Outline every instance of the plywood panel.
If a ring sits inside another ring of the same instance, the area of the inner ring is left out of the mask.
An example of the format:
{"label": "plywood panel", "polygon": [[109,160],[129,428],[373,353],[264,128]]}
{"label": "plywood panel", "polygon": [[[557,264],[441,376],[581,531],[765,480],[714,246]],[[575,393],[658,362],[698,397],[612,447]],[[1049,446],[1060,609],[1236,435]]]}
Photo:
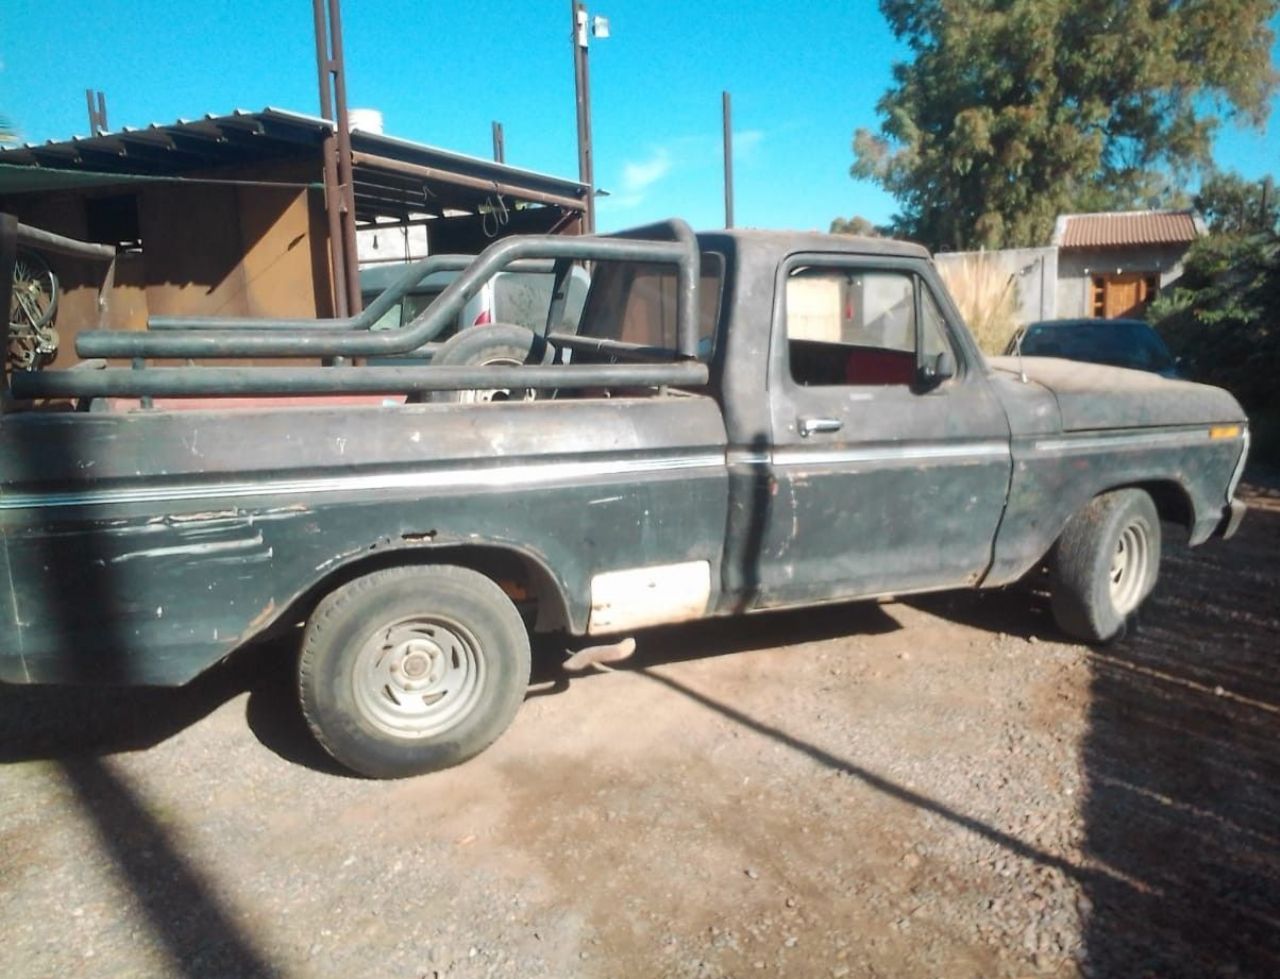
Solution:
{"label": "plywood panel", "polygon": [[146,188],[139,196],[139,214],[143,252],[146,257],[148,305],[152,314],[249,316],[245,295],[237,189],[221,185],[165,185]]}
{"label": "plywood panel", "polygon": [[289,317],[310,317],[318,314],[314,291],[307,192],[302,190],[248,187],[237,190],[243,262],[244,303],[252,316]]}

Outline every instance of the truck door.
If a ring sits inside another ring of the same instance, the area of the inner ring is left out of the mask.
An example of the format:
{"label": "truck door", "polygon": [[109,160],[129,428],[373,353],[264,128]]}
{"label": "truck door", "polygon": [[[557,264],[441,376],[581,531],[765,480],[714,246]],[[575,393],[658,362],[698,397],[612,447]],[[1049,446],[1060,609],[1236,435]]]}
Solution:
{"label": "truck door", "polygon": [[791,256],[779,272],[769,373],[772,444],[769,453],[770,497],[765,510],[758,557],[756,607],[766,607],[972,584],[987,568],[1010,477],[1009,431],[1005,414],[988,386],[980,357],[957,324],[949,325],[932,283],[917,260],[819,254]]}

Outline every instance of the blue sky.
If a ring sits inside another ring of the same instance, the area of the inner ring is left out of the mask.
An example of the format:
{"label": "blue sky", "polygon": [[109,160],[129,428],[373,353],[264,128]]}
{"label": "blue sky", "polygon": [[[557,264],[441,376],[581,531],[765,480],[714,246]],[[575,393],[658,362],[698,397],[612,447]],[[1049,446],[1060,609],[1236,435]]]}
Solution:
{"label": "blue sky", "polygon": [[[734,98],[736,221],[742,226],[825,229],[833,217],[860,214],[879,222],[891,215],[894,201],[874,186],[849,178],[853,129],[876,126],[875,103],[889,85],[891,63],[905,55],[888,31],[873,0],[810,0],[804,3],[751,3],[740,0],[600,0],[589,9],[610,19],[612,38],[591,42],[591,64],[597,183],[612,194],[600,203],[599,224],[605,230],[678,214],[705,228],[723,223],[720,145],[720,92],[728,89]],[[318,101],[310,2],[271,0],[216,4],[150,0],[4,0],[0,7],[0,110],[27,140],[61,139],[88,131],[84,88],[105,90],[111,128],[271,105],[314,114]],[[575,131],[569,0],[471,0],[465,3],[347,0],[343,11],[350,105],[381,109],[388,133],[479,156],[491,155],[490,121],[504,123],[508,163],[576,178]],[[1280,170],[1280,101],[1277,96],[1266,132],[1225,129],[1215,150],[1219,164],[1253,177]]]}

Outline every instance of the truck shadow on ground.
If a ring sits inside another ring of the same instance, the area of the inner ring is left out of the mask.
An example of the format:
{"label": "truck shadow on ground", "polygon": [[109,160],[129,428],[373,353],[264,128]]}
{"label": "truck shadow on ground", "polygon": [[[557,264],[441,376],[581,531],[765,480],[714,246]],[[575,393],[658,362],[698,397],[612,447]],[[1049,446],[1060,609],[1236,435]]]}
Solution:
{"label": "truck shadow on ground", "polygon": [[[313,739],[298,706],[296,667],[297,636],[290,634],[247,647],[181,688],[117,688],[18,686],[0,685],[0,763],[135,751],[156,746],[194,725],[227,702],[247,693],[246,722],[259,743],[286,760],[328,774],[355,777],[332,761]],[[726,655],[857,634],[875,635],[902,628],[894,618],[874,602],[836,605],[799,612],[781,612],[736,619],[704,621],[647,632],[631,665],[639,667]],[[571,680],[560,667],[570,642],[562,635],[535,637],[530,698],[566,691]]]}
{"label": "truck shadow on ground", "polygon": [[186,685],[178,688],[139,687],[118,689],[0,685],[0,764],[41,759],[48,760],[146,750],[174,737],[235,698],[247,693],[246,722],[259,743],[284,759],[327,774],[354,777],[330,758],[312,737],[298,706],[295,637],[281,637],[247,647]]}
{"label": "truck shadow on ground", "polygon": [[[881,606],[872,602],[834,604],[797,611],[766,612],[754,615],[696,621],[675,626],[648,629],[638,636],[637,650],[624,667],[629,670],[834,639],[854,635],[878,635],[899,630],[903,627]],[[580,682],[598,674],[589,671],[570,676],[561,667],[567,649],[591,644],[589,637],[570,641],[562,636],[535,637],[529,699],[567,692],[571,682]]]}
{"label": "truck shadow on ground", "polygon": [[[1085,856],[1092,865],[1111,872],[1081,877],[1089,976],[1280,976],[1280,733],[1280,674],[1276,660],[1280,631],[1280,492],[1251,489],[1251,511],[1236,539],[1190,550],[1184,535],[1167,527],[1163,576],[1136,630],[1118,643],[1089,651],[1090,691],[1087,734],[1080,750],[1086,786],[1082,812]],[[1029,588],[988,595],[935,596],[912,603],[946,618],[1024,638],[1062,638],[1052,627],[1047,601]]]}
{"label": "truck shadow on ground", "polygon": [[[1280,677],[1274,653],[1280,644],[1280,494],[1271,491],[1252,499],[1254,507],[1238,538],[1191,551],[1171,533],[1163,577],[1138,630],[1120,643],[1089,652],[1088,730],[1080,754],[1087,788],[1082,805],[1085,866],[1071,866],[879,777],[663,677],[648,676],[877,789],[935,812],[1030,858],[1059,865],[1079,883],[1085,915],[1086,974],[1176,977],[1280,975],[1280,705]],[[337,771],[311,739],[297,709],[288,639],[247,651],[180,690],[91,691],[0,687],[0,761],[56,758],[103,832],[104,843],[141,891],[152,872],[133,851],[130,834],[159,832],[106,762],[85,755],[142,749],[172,736],[247,690],[249,726],[264,745],[290,761],[325,771]],[[629,668],[645,672],[653,665],[900,628],[888,610],[865,603],[654,630]],[[194,946],[163,918],[160,901],[148,912],[162,938],[190,976],[216,974],[198,965],[204,947],[234,958],[223,974],[262,975],[271,972],[245,936],[229,933],[215,899],[172,852],[178,902],[196,907],[203,922]],[[1014,636],[1057,639],[1043,595],[1025,587],[1003,593],[933,596],[912,603],[947,619]],[[554,639],[540,645],[534,680],[556,680],[561,648]],[[161,834],[141,850],[168,854]]]}

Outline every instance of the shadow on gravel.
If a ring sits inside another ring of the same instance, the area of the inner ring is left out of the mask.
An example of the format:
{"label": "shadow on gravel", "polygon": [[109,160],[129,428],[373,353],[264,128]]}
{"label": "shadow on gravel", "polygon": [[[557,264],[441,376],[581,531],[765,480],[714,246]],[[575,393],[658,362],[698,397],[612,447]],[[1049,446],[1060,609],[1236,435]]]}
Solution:
{"label": "shadow on gravel", "polygon": [[[165,740],[246,688],[257,658],[250,649],[185,687],[177,690],[0,686],[0,761],[53,758],[75,794],[86,823],[133,896],[150,931],[172,961],[171,975],[192,979],[265,979],[278,975],[222,905],[216,890],[164,829],[162,821],[98,753],[139,748]],[[112,680],[128,679],[130,640],[113,611],[129,604],[118,592],[103,533],[84,532],[99,516],[89,512],[60,520],[45,514],[5,528],[7,557],[12,564],[15,547],[24,554],[24,569],[41,568],[40,579],[10,585],[15,611],[26,602],[33,629],[44,629],[39,642],[65,652],[64,675]],[[81,442],[85,426],[50,426],[41,439],[14,440],[6,463],[9,477],[38,486],[62,465],[92,454]],[[54,920],[51,927],[64,929],[74,942],[74,929]]]}
{"label": "shadow on gravel", "polygon": [[266,646],[247,647],[183,687],[97,687],[0,685],[0,763],[39,759],[58,759],[68,755],[105,754],[141,750],[154,746],[181,732],[235,697],[269,682],[271,654],[283,652]]}
{"label": "shadow on gravel", "polygon": [[1141,885],[1137,894],[1099,879],[1086,889],[1092,907],[1085,939],[1094,975],[1182,977],[1280,975],[1280,644],[1280,499],[1255,495],[1237,538],[1190,551],[1178,541],[1169,541],[1161,583],[1135,636],[1093,654],[1089,732],[1083,750],[1088,786],[1084,813],[1089,855]]}
{"label": "shadow on gravel", "polygon": [[[1086,975],[1201,979],[1208,976],[1280,977],[1280,653],[1280,483],[1248,488],[1249,514],[1235,539],[1187,549],[1185,532],[1166,525],[1162,576],[1135,632],[1119,643],[1090,651],[1090,695],[1087,732],[1081,751],[1087,789],[1083,803],[1084,849],[1090,861],[1113,872],[1084,877]],[[1063,640],[1052,621],[1045,597],[1032,587],[995,593],[927,596],[912,603],[945,618],[1009,635]]]}
{"label": "shadow on gravel", "polygon": [[[619,669],[634,670],[649,666],[704,659],[857,635],[879,635],[900,630],[903,626],[876,602],[863,601],[822,606],[808,609],[781,611],[697,621],[674,626],[648,629],[638,634],[637,652]],[[599,674],[591,672],[567,676],[560,666],[565,657],[566,639],[562,636],[536,637],[531,684],[535,686],[527,699],[561,693],[567,690],[571,682],[581,682]],[[590,643],[590,639],[577,640],[579,645]]]}
{"label": "shadow on gravel", "polygon": [[95,827],[100,844],[136,898],[154,933],[176,967],[174,974],[193,979],[270,979],[281,974],[264,960],[219,904],[213,888],[185,859],[144,804],[104,759],[83,756],[63,759],[60,765],[82,808]]}
{"label": "shadow on gravel", "polygon": [[[1084,882],[1092,880],[1098,873],[1040,849],[1013,836],[924,795],[752,717],[674,679],[647,668],[641,668],[634,671],[752,731],[770,738],[832,770],[858,780],[872,789],[925,811],[935,814],[962,828],[992,841],[1018,856],[1061,871],[1070,878]],[[1121,889],[1129,887],[1124,881],[1112,882]]]}
{"label": "shadow on gravel", "polygon": [[287,761],[328,774],[350,776],[322,750],[311,735],[298,705],[293,637],[284,637],[244,648],[181,688],[16,686],[0,684],[0,764],[39,759],[56,760],[75,755],[104,755],[148,749],[182,732],[234,698],[247,692],[246,723],[261,744]]}

